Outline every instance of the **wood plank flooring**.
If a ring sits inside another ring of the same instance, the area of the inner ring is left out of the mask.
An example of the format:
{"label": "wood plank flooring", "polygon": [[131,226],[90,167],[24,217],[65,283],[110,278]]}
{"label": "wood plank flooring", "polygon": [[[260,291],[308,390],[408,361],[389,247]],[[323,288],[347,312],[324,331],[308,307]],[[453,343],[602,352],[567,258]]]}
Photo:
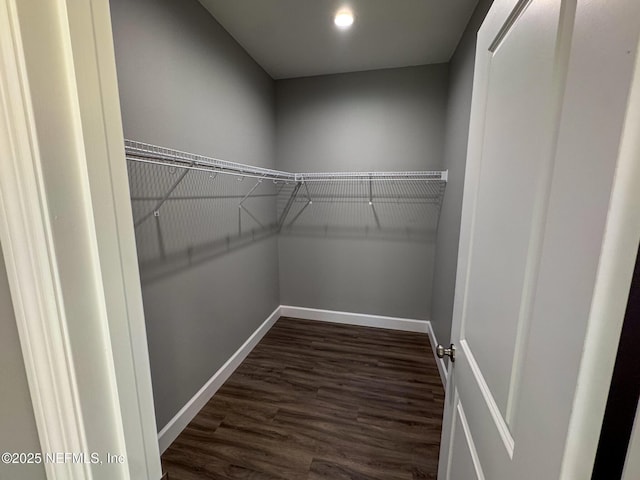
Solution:
{"label": "wood plank flooring", "polygon": [[426,334],[281,318],[277,322],[241,365],[162,456],[163,467],[169,474],[169,480],[223,479],[298,480],[342,479],[365,480],[401,480],[436,479],[444,393]]}

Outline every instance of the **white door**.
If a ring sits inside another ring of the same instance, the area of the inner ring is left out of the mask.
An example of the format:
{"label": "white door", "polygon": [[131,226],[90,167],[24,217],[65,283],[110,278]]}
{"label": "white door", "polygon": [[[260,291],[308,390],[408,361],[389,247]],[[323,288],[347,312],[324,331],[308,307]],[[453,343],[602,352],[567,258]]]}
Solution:
{"label": "white door", "polygon": [[[583,91],[579,81],[567,79],[581,69],[574,49],[583,49],[584,19],[578,36],[574,30],[579,0],[496,0],[478,34],[452,335],[456,362],[450,363],[438,480],[551,480],[560,478],[573,397],[590,298],[588,285],[595,273],[616,156],[595,159],[591,178],[579,168],[592,168],[587,154],[584,162],[574,155],[562,155],[560,141],[571,135],[574,150],[593,141],[592,117],[569,120],[571,102],[591,106],[587,79]],[[619,116],[601,118],[604,142],[622,128]],[[609,91],[604,80],[602,93],[615,105],[626,102],[626,90]],[[556,340],[568,334],[574,320],[576,341],[557,349]],[[591,35],[605,37],[612,25],[599,25],[595,19]],[[605,115],[595,101],[592,110],[593,115]],[[621,13],[621,2],[610,2],[609,7]],[[613,70],[608,75],[624,77],[628,72]],[[573,244],[581,228],[586,234]],[[576,175],[576,184],[571,183],[571,171]],[[619,28],[628,32],[627,20]],[[610,47],[601,37],[600,46]],[[590,180],[594,189],[585,188]],[[602,65],[604,70],[616,65]]]}

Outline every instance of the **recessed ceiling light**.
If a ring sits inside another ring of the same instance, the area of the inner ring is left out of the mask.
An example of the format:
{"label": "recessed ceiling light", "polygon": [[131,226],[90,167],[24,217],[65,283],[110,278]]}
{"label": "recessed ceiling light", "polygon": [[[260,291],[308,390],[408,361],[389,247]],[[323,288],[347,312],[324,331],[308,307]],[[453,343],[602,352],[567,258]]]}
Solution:
{"label": "recessed ceiling light", "polygon": [[344,29],[348,28],[354,23],[354,17],[352,12],[347,10],[341,10],[335,15],[334,22],[337,27]]}

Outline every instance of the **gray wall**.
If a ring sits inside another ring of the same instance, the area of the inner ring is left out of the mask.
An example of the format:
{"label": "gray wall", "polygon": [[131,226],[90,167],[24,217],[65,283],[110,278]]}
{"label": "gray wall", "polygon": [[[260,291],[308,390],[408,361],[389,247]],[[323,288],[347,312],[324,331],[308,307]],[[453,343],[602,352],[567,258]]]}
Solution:
{"label": "gray wall", "polygon": [[444,168],[449,169],[449,180],[443,202],[436,246],[437,253],[433,283],[433,298],[431,310],[432,325],[439,342],[443,344],[449,343],[453,309],[459,237],[470,114],[476,41],[476,34],[493,0],[480,0],[470,20],[450,62],[450,80],[448,110],[446,122],[445,159]]}
{"label": "gray wall", "polygon": [[[111,0],[112,19],[124,131],[127,138],[250,164],[274,167],[274,82],[222,28],[196,0]],[[251,235],[242,241],[221,241],[232,234],[212,231],[202,203],[196,203],[199,209],[187,208],[185,202],[171,201],[160,211],[159,224],[154,226],[153,219],[137,230],[138,250],[148,254],[157,251],[152,235],[140,234],[143,229],[165,228],[164,219],[171,216],[185,221],[169,232],[163,231],[168,256],[154,258],[163,275],[147,275],[143,265],[143,292],[157,421],[161,429],[223,364],[279,304],[277,242],[274,235]],[[185,229],[190,229],[200,245],[215,245],[209,255],[204,247],[195,261],[185,239]],[[166,188],[172,174],[159,169],[149,177],[157,196]],[[181,192],[209,195],[210,189],[201,177],[192,177]],[[228,179],[209,179],[222,183],[229,192],[241,195],[248,187],[248,180],[234,190]],[[163,260],[180,254],[180,249],[184,255],[175,265]],[[132,185],[132,196],[151,193]],[[223,204],[220,215],[228,215]]]}
{"label": "gray wall", "polygon": [[[276,139],[278,168],[291,171],[421,170],[442,169],[447,101],[448,65],[434,65],[285,80],[276,82]],[[434,228],[417,236],[404,234],[411,223],[397,223],[400,215],[409,222],[422,215],[406,206],[380,212],[383,227],[396,219],[395,229],[379,234],[369,223],[354,231],[318,228],[283,233],[279,238],[281,304],[414,318],[429,318],[434,249]],[[324,212],[324,222],[349,224],[366,215],[366,211],[350,211],[350,207],[336,205],[333,210]],[[307,219],[314,217],[315,202],[304,214]]]}
{"label": "gray wall", "polygon": [[[0,408],[0,452],[40,452],[40,447],[30,395],[24,366],[3,257],[0,252]],[[0,462],[0,477],[15,480],[37,480],[46,478],[43,465],[7,465]]]}

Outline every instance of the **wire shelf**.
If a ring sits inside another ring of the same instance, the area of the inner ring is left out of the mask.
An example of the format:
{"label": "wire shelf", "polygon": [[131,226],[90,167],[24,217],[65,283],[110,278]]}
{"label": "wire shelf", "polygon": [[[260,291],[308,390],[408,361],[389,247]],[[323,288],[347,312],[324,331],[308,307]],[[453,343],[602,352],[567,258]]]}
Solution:
{"label": "wire shelf", "polygon": [[171,167],[189,170],[212,171],[217,173],[255,178],[271,179],[276,181],[307,183],[305,182],[370,181],[410,181],[447,182],[448,178],[448,171],[413,171],[383,172],[379,171],[369,172],[323,172],[293,173],[222,160],[145,143],[131,140],[125,140],[125,150],[127,159],[131,161],[164,165]]}
{"label": "wire shelf", "polygon": [[428,242],[434,239],[447,180],[447,171],[292,173],[226,161],[130,140],[126,140],[125,146],[137,247],[143,280],[149,280],[228,252],[275,234],[343,237]]}
{"label": "wire shelf", "polygon": [[190,170],[212,171],[218,173],[257,178],[265,178],[288,181],[296,181],[295,174],[223,160],[166,148],[150,144],[125,139],[125,150],[127,160],[145,163],[150,163],[164,165],[173,168],[178,168]]}

